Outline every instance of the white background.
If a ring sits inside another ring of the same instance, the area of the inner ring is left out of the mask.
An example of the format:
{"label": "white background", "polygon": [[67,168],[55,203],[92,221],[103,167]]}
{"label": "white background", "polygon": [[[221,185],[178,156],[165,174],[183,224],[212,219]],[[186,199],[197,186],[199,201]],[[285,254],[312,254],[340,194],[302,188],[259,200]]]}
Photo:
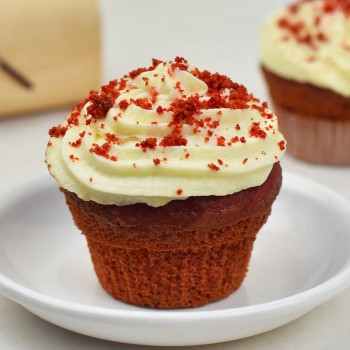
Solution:
{"label": "white background", "polygon": [[[152,57],[167,60],[179,55],[188,59],[191,64],[200,68],[228,75],[234,80],[244,84],[258,97],[264,100],[268,98],[265,87],[260,74],[257,44],[259,28],[263,19],[274,10],[289,2],[284,0],[201,0],[178,0],[174,1],[158,0],[99,0],[102,27],[103,83],[116,78],[136,68],[150,65]],[[269,349],[290,350],[294,349],[341,350],[350,349],[350,290],[347,291],[298,320],[288,325],[262,335],[228,343],[199,347],[203,349],[252,349]],[[47,132],[50,127],[63,121],[68,108],[56,111],[41,113],[0,120],[0,193],[10,188],[15,189],[18,184],[42,176],[48,176],[44,161],[44,153],[48,137]],[[67,349],[101,350],[112,349],[142,349],[142,347],[113,343],[90,338],[61,329],[37,318],[12,301],[0,296],[0,349],[8,350]],[[296,161],[286,156],[282,163],[283,169],[298,173],[325,184],[350,199],[350,167],[341,168],[310,165]]]}

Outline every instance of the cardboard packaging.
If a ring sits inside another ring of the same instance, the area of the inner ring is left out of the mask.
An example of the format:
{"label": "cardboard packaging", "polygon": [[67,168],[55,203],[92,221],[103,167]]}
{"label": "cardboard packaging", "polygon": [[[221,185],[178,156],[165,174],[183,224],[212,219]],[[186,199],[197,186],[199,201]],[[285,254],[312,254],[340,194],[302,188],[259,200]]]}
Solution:
{"label": "cardboard packaging", "polygon": [[98,9],[94,0],[63,0],[57,1],[35,0],[28,1],[18,0],[0,0],[0,117],[15,115],[63,106],[73,105],[86,97],[91,89],[96,88],[100,85],[100,29]]}

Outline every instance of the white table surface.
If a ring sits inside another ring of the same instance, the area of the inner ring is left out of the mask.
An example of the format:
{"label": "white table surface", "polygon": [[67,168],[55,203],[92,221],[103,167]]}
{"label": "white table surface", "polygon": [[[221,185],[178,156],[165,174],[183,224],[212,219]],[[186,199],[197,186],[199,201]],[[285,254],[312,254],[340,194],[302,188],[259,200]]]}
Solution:
{"label": "white table surface", "polygon": [[[285,0],[269,0],[269,2],[254,0],[218,0],[214,1],[184,0],[171,1],[153,0],[99,0],[103,33],[103,81],[106,82],[140,66],[148,66],[151,58],[170,59],[178,55],[186,57],[194,65],[229,75],[235,80],[245,84],[255,95],[263,99],[267,99],[267,94],[259,72],[257,49],[257,33],[263,18],[274,9],[289,2]],[[264,334],[232,342],[198,347],[198,349],[218,350],[241,349],[256,350],[290,350],[294,349],[341,350],[350,349],[350,289],[341,294],[292,323]],[[47,131],[51,126],[59,124],[69,109],[62,109],[0,120],[0,193],[19,184],[41,176],[49,176],[44,163],[44,153],[48,136]],[[0,296],[0,350],[73,349],[71,350],[143,349],[143,347],[116,343],[91,338],[62,329],[38,318],[7,298]],[[350,167],[336,167],[316,166],[296,161],[286,155],[282,163],[284,169],[313,179],[333,189],[350,200]]]}

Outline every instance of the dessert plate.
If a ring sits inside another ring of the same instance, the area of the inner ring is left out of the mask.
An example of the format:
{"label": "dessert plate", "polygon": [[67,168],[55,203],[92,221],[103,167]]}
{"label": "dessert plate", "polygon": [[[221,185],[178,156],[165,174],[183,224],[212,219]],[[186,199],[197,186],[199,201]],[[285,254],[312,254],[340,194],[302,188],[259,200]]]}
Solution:
{"label": "dessert plate", "polygon": [[0,292],[40,317],[61,327],[90,336],[120,342],[149,345],[197,345],[228,341],[258,334],[270,330],[294,320],[335,295],[350,285],[350,204],[343,198],[317,183],[289,173],[284,173],[283,187],[273,209],[273,214],[258,236],[254,249],[249,272],[241,288],[226,299],[198,308],[166,311],[146,309],[128,305],[113,299],[100,287],[95,276],[84,237],[74,227],[63,197],[59,192],[56,184],[48,179],[41,179],[0,197]]}

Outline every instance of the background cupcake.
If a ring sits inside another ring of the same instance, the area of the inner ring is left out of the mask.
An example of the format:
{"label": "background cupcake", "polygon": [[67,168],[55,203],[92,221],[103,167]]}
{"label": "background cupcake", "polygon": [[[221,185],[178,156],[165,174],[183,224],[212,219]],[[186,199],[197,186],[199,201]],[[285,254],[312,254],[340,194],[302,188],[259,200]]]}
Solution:
{"label": "background cupcake", "polygon": [[46,160],[50,172],[60,185],[77,226],[86,236],[96,273],[102,286],[115,298],[137,305],[164,308],[199,306],[227,296],[239,287],[246,273],[255,237],[271,212],[271,207],[279,191],[282,179],[279,161],[285,150],[285,140],[278,130],[277,117],[244,87],[225,76],[191,67],[185,59],[178,57],[172,62],[153,60],[151,67],[138,69],[102,87],[100,92],[92,91],[87,99],[74,109],[63,124],[50,129],[51,136],[46,153]]}
{"label": "background cupcake", "polygon": [[350,22],[350,2],[346,0],[315,0],[313,1],[299,1],[279,11],[267,20],[263,25],[260,38],[260,47],[262,68],[276,112],[282,120],[281,127],[288,141],[288,150],[291,155],[306,161],[323,164],[342,165],[350,165]]}

